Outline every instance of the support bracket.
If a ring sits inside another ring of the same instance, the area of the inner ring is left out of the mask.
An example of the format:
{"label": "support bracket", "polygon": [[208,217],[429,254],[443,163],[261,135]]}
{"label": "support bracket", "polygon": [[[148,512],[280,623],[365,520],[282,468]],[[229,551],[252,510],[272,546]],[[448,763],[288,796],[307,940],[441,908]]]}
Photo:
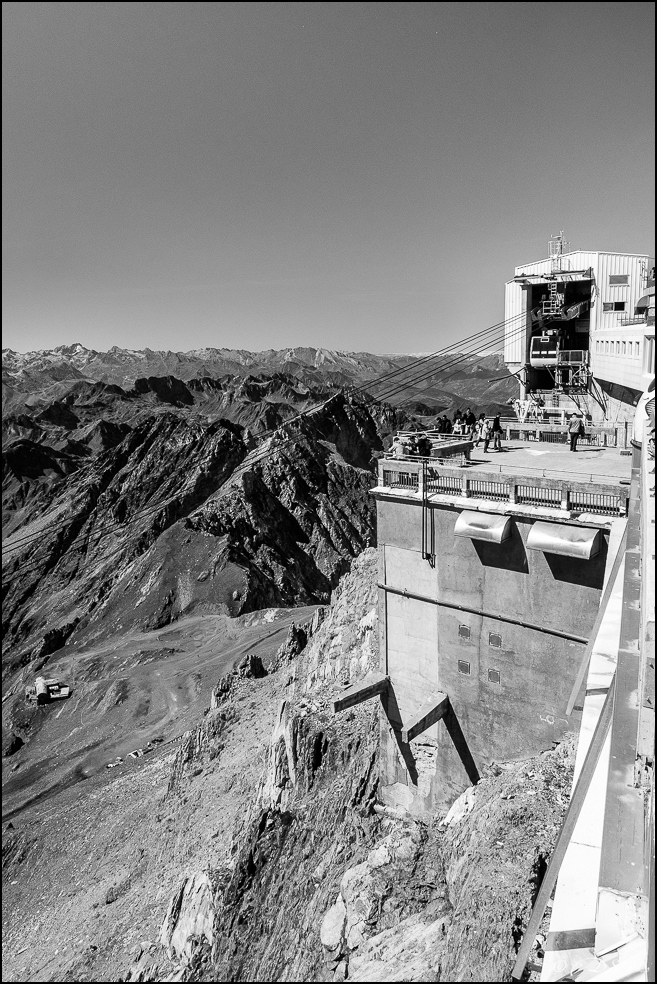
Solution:
{"label": "support bracket", "polygon": [[345,691],[340,697],[333,700],[333,714],[337,713],[387,691],[389,684],[389,677],[379,672],[373,672]]}
{"label": "support bracket", "polygon": [[408,743],[444,717],[450,706],[449,698],[447,694],[440,692],[432,697],[429,701],[422,705],[418,712],[401,731],[401,741]]}

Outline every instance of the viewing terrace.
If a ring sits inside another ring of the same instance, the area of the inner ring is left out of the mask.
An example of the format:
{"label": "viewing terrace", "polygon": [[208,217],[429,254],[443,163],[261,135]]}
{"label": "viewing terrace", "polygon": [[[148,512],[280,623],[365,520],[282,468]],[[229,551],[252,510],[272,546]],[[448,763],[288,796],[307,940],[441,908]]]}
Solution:
{"label": "viewing terrace", "polygon": [[504,441],[502,451],[474,447],[471,441],[449,435],[433,435],[428,431],[432,453],[421,457],[414,455],[394,456],[389,452],[378,462],[378,481],[374,493],[394,497],[413,497],[426,502],[452,500],[455,506],[477,508],[477,500],[485,500],[488,511],[495,503],[500,511],[549,515],[562,521],[569,519],[626,516],[630,491],[631,459],[617,448],[601,447],[581,447],[573,454],[562,445],[514,440]]}

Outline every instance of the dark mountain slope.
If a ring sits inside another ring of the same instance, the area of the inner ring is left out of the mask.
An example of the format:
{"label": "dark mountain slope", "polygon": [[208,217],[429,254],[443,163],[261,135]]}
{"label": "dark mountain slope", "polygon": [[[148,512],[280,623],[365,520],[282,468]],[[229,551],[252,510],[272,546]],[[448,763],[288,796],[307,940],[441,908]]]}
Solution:
{"label": "dark mountain slope", "polygon": [[[355,554],[374,541],[374,510],[367,493],[372,484],[371,455],[382,447],[375,421],[363,404],[339,395],[304,418],[285,426],[249,454],[248,435],[241,426],[224,419],[210,423],[186,407],[141,410],[136,425],[124,434],[113,424],[106,451],[100,438],[90,457],[66,455],[44,444],[17,441],[4,450],[4,671],[56,651],[68,639],[71,646],[132,625],[150,629],[195,610],[238,612],[274,605],[324,602]],[[72,432],[86,439],[93,436],[89,426]],[[381,415],[390,423],[390,410]]]}

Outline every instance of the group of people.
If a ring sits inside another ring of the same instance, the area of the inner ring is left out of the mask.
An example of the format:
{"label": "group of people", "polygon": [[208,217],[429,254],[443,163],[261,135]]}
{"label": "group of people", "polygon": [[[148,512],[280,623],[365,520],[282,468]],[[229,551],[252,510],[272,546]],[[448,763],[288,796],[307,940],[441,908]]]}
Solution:
{"label": "group of people", "polygon": [[452,422],[443,414],[438,428],[441,433],[450,433],[454,435],[461,435],[471,439],[476,447],[483,443],[483,449],[486,453],[492,440],[494,451],[503,451],[501,442],[503,430],[499,413],[492,417],[481,412],[477,418],[471,408],[467,407],[465,411],[456,410]]}
{"label": "group of people", "polygon": [[[469,406],[465,411],[456,410],[451,420],[444,414],[437,423],[437,431],[442,434],[450,434],[456,437],[461,436],[472,441],[477,449],[481,443],[486,454],[492,441],[492,451],[502,451],[502,435],[503,431],[500,415],[488,416],[483,412],[477,418]],[[431,440],[425,435],[408,435],[403,438],[395,438],[392,450],[395,455],[401,457],[408,455],[423,457],[431,455]]]}

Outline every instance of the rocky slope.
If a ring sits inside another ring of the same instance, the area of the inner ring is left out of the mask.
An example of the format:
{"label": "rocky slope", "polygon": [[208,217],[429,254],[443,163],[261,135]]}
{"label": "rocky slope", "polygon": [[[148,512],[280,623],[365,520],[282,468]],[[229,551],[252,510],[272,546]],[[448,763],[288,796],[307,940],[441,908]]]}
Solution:
{"label": "rocky slope", "polygon": [[[307,648],[289,665],[289,682],[272,731],[267,763],[247,821],[236,830],[229,858],[186,876],[171,899],[160,933],[161,944],[178,968],[161,977],[162,956],[144,951],[128,972],[128,980],[332,980],[376,981],[421,980],[506,981],[565,809],[572,766],[572,742],[534,760],[494,767],[443,816],[425,824],[392,814],[376,804],[378,711],[374,702],[333,718],[328,709],[330,698],[340,687],[367,672],[376,662],[375,552],[366,550],[342,581],[331,608],[315,628]],[[229,708],[220,688],[214,700],[218,716]],[[202,726],[192,745],[202,749],[207,724]]]}
{"label": "rocky slope", "polygon": [[318,408],[307,418],[294,419],[263,441],[254,439],[253,416],[272,406],[276,424],[296,411],[287,402],[285,415],[262,396],[290,389],[290,381],[279,378],[262,382],[244,380],[219,390],[224,399],[228,388],[234,417],[242,410],[252,428],[226,418],[207,419],[179,380],[148,380],[138,396],[101,387],[74,391],[27,422],[27,415],[4,422],[13,436],[3,450],[3,622],[5,671],[50,654],[65,643],[87,643],[128,624],[151,628],[193,611],[226,611],[233,614],[265,607],[326,601],[353,556],[374,540],[374,509],[367,493],[373,482],[372,455],[382,448],[382,435],[396,423],[396,413],[379,406],[373,414],[363,401],[338,394],[317,404],[318,392],[311,394]]}
{"label": "rocky slope", "polygon": [[[120,979],[161,981],[266,980],[508,980],[515,951],[567,802],[572,765],[570,743],[530,761],[495,766],[443,817],[424,824],[390,814],[376,804],[378,711],[374,701],[333,717],[330,699],[377,663],[376,552],[367,548],[334,590],[332,606],[303,612],[275,653],[248,648],[234,669],[205,691],[206,712],[179,742],[161,746],[149,756],[27,806],[3,832],[3,965],[9,980],[108,981]],[[250,633],[267,629],[275,614],[271,610],[239,617]],[[178,648],[187,645],[182,629],[173,631]]]}

